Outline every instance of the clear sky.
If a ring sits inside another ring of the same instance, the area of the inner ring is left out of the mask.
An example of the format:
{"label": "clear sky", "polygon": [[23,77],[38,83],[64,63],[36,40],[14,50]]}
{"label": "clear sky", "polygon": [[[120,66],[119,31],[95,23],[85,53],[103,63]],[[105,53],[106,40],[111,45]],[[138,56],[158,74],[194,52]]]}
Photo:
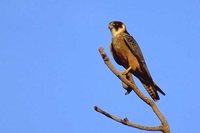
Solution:
{"label": "clear sky", "polygon": [[[125,91],[122,89],[120,81],[108,70],[97,51],[100,46],[104,48],[113,63],[120,72],[124,69],[117,65],[111,56],[109,48],[111,40],[111,35],[108,29],[108,22],[115,20],[119,20],[125,23],[129,32],[138,42],[145,58],[147,65],[154,80],[166,94],[157,104],[167,119],[170,125],[172,133],[177,133],[200,132],[199,123],[200,116],[199,87],[200,77],[200,58],[199,54],[200,44],[200,0],[170,0],[164,1],[156,0],[152,1],[136,0],[109,0],[94,1],[90,0],[0,0],[0,117],[0,133],[7,133],[107,133],[118,132],[131,133],[135,132],[140,133],[145,132],[122,125],[113,121],[94,111],[92,106],[96,105],[121,118],[128,117],[130,121],[144,125],[159,125],[159,122],[149,107],[139,100],[137,96],[133,93],[127,96],[124,95]],[[148,96],[141,84],[137,81],[138,85],[144,93]]]}

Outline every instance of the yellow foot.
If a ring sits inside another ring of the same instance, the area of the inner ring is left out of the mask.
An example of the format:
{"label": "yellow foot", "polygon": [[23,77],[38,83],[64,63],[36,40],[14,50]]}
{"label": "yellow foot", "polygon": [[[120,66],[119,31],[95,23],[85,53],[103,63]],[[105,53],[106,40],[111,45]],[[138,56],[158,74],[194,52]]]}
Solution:
{"label": "yellow foot", "polygon": [[129,68],[124,70],[124,71],[120,74],[125,75],[128,73],[130,73],[128,72],[132,69],[131,68],[130,66]]}

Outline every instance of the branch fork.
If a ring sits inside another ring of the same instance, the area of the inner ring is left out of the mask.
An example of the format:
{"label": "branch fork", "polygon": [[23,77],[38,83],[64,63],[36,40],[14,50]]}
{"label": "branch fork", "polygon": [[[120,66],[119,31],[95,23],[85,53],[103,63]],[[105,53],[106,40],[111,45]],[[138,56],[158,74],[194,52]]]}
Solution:
{"label": "branch fork", "polygon": [[128,118],[121,119],[109,113],[108,113],[100,108],[96,106],[94,107],[95,111],[96,111],[108,117],[109,118],[114,120],[120,123],[130,127],[136,128],[141,130],[152,131],[161,131],[163,133],[170,133],[170,130],[169,125],[167,121],[160,111],[155,102],[147,97],[139,90],[135,84],[133,84],[124,77],[121,73],[117,71],[110,61],[110,60],[106,53],[105,53],[103,48],[99,48],[99,52],[104,61],[107,66],[117,77],[134,91],[140,99],[144,101],[145,103],[151,107],[153,111],[156,115],[160,121],[161,123],[161,125],[159,126],[149,127],[151,126],[145,126],[137,124],[134,123],[129,121]]}

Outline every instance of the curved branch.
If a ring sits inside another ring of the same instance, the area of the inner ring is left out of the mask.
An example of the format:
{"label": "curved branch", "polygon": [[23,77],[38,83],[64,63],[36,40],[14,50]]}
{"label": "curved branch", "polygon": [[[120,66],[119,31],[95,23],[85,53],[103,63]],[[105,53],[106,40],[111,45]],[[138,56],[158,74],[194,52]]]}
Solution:
{"label": "curved branch", "polygon": [[96,106],[95,105],[95,110],[100,113],[101,113],[110,118],[125,125],[129,126],[143,130],[152,131],[162,131],[164,133],[170,133],[170,131],[169,126],[167,121],[160,111],[159,110],[157,106],[154,101],[153,101],[147,97],[133,84],[126,79],[121,73],[116,70],[110,61],[103,48],[99,48],[99,51],[105,63],[112,72],[123,82],[128,86],[133,89],[133,90],[141,100],[142,100],[151,107],[153,111],[159,119],[161,121],[161,125],[156,127],[148,127],[135,124],[128,121],[128,119],[124,119],[124,120],[118,118],[102,110]]}

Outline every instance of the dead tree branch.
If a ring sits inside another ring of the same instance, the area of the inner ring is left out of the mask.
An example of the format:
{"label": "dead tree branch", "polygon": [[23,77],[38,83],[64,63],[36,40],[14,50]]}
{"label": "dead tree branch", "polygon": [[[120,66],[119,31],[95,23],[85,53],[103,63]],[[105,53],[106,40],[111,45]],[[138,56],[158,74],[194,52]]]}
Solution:
{"label": "dead tree branch", "polygon": [[123,119],[117,118],[117,117],[110,114],[104,111],[98,107],[96,106],[94,107],[95,111],[96,111],[118,122],[125,125],[136,128],[143,130],[150,131],[162,131],[164,133],[170,133],[170,129],[167,121],[158,108],[154,101],[145,96],[137,87],[126,79],[121,73],[116,70],[110,61],[103,48],[99,48],[99,51],[105,63],[112,72],[123,82],[131,88],[132,88],[135,93],[136,93],[138,97],[151,107],[153,111],[156,115],[160,121],[161,123],[161,125],[160,126],[152,127],[144,126],[132,123],[133,122],[129,122],[127,118]]}

